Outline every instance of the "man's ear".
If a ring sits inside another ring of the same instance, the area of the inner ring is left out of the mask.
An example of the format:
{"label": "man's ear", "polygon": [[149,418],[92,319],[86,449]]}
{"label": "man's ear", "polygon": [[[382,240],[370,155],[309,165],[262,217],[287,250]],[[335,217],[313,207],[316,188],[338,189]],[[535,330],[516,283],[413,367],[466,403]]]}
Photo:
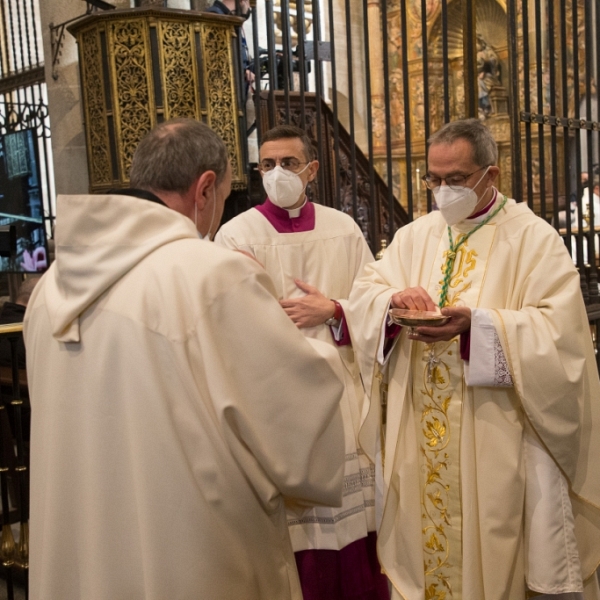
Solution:
{"label": "man's ear", "polygon": [[210,170],[205,172],[196,180],[194,194],[194,200],[200,211],[204,210],[206,203],[212,199],[212,189],[216,183],[216,176],[215,172]]}
{"label": "man's ear", "polygon": [[500,171],[499,167],[498,167],[494,165],[489,167],[488,171],[489,181],[493,184],[494,184],[498,176]]}
{"label": "man's ear", "polygon": [[310,164],[308,168],[309,173],[308,178],[308,182],[312,182],[316,177],[319,168],[319,164],[318,160],[313,160]]}

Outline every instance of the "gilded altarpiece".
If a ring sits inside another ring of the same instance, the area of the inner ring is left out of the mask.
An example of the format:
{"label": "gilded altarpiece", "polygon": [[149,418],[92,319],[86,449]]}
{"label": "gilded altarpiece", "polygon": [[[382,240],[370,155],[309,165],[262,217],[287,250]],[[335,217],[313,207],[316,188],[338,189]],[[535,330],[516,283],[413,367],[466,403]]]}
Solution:
{"label": "gilded altarpiece", "polygon": [[237,79],[239,60],[235,28],[241,20],[231,17],[186,11],[150,9],[127,10],[97,13],[79,22],[70,29],[78,41],[85,126],[90,178],[90,191],[95,192],[127,187],[132,156],[141,138],[158,123],[176,117],[189,117],[205,122],[222,137],[228,147],[232,166],[234,189],[243,189],[247,186],[240,132],[243,127],[243,115],[240,105]]}
{"label": "gilded altarpiece", "polygon": [[[381,59],[372,59],[371,66],[374,81],[389,81],[387,108],[390,116],[386,118],[386,102],[383,86],[372,90],[374,157],[378,171],[386,181],[387,135],[391,138],[394,195],[406,209],[408,202],[406,195],[408,174],[406,164],[407,144],[411,153],[414,217],[427,211],[427,191],[419,179],[426,171],[426,154],[425,123],[427,119],[430,134],[434,132],[444,123],[444,92],[441,11],[441,0],[409,0],[406,4],[406,28],[402,27],[401,10],[396,2],[387,0],[388,73],[384,73]],[[508,89],[509,77],[506,0],[481,0],[476,3],[477,78],[478,117],[490,127],[498,143],[501,174],[498,187],[510,193],[512,186],[512,156]],[[531,50],[528,68],[524,61],[523,3],[517,1],[519,110],[549,114],[550,95],[555,94],[558,114],[569,116],[576,110],[569,99],[569,106],[562,106],[563,92],[560,81],[552,91],[548,76],[549,52],[547,43],[540,57]],[[450,121],[465,117],[465,94],[462,28],[462,4],[460,0],[447,2],[449,93]],[[551,176],[552,170],[547,153],[545,166],[532,159],[534,205],[539,211],[542,186],[547,199],[553,194]],[[410,139],[406,140],[406,128],[402,30],[407,32],[408,119],[410,126]],[[533,157],[537,155],[541,143],[547,148],[551,141],[549,129],[541,138],[534,134],[531,144]],[[558,30],[558,23],[549,23],[548,11],[544,9],[542,24],[544,37]],[[530,0],[529,33],[532,45],[535,36],[533,18],[535,4]],[[584,65],[584,36],[579,34],[579,64]],[[524,96],[526,71],[529,79],[530,100],[527,108]],[[560,165],[564,158],[564,147],[561,139],[556,146]],[[561,172],[558,176],[558,193],[563,194],[565,175]],[[376,57],[378,40],[372,40],[371,56]],[[421,11],[424,4],[426,31],[423,36]],[[572,25],[567,14],[567,37],[572,38]],[[572,69],[567,65],[570,75],[568,88],[573,89]],[[427,87],[429,110],[425,110],[425,86]],[[425,56],[427,60],[428,82],[424,80]],[[543,187],[540,181],[541,173],[546,173]],[[523,144],[525,140],[525,128],[521,127]],[[570,65],[573,57],[569,55],[567,59]],[[426,39],[427,52],[422,48]],[[555,60],[561,60],[557,50]],[[583,0],[580,9],[583,14]]]}

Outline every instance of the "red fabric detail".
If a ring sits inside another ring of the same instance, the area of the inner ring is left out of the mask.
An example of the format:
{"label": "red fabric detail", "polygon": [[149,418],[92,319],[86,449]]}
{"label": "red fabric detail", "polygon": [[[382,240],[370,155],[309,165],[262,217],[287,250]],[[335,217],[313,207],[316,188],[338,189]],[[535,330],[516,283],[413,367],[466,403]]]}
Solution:
{"label": "red fabric detail", "polygon": [[390,600],[387,578],[382,574],[376,551],[376,532],[370,532],[367,537],[353,542],[339,551],[331,550],[308,550],[295,553],[304,600]]}
{"label": "red fabric detail", "polygon": [[470,328],[469,330],[460,334],[460,353],[461,359],[468,361],[470,358]]}
{"label": "red fabric detail", "polygon": [[385,334],[385,338],[386,340],[391,339],[395,339],[399,334],[402,328],[402,326],[395,323],[388,323],[386,326]]}
{"label": "red fabric detail", "polygon": [[334,302],[335,308],[333,319],[340,321],[341,319],[344,315],[343,309],[340,303],[335,300],[332,299],[332,302]]}
{"label": "red fabric detail", "polygon": [[315,210],[314,205],[308,200],[302,208],[298,217],[291,218],[288,211],[275,205],[268,199],[261,205],[254,207],[257,210],[268,220],[278,233],[295,233],[311,231],[315,229]]}
{"label": "red fabric detail", "polygon": [[468,219],[472,219],[480,216],[486,213],[490,210],[494,203],[496,199],[497,195],[497,190],[495,190],[492,198],[490,202],[481,210],[476,213],[469,216]]}
{"label": "red fabric detail", "polygon": [[403,326],[393,323],[389,322],[386,324],[385,335],[383,350],[383,355],[385,359],[393,347],[395,338],[398,336]]}

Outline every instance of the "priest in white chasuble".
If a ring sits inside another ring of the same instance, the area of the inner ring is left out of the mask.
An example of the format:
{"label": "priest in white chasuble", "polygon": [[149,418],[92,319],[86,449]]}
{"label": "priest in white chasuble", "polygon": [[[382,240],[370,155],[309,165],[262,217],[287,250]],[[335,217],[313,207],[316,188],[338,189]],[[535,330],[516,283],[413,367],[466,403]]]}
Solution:
{"label": "priest in white chasuble", "polygon": [[32,410],[31,453],[31,522],[29,587],[31,600],[303,600],[286,520],[285,499],[300,505],[339,505],[342,500],[344,437],[339,404],[343,389],[339,356],[324,344],[309,344],[281,309],[270,278],[255,261],[211,243],[231,187],[231,169],[225,144],[207,125],[189,118],[162,122],[141,140],[131,162],[131,189],[111,194],[58,196],[55,262],[36,287],[25,315],[28,379]]}
{"label": "priest in white chasuble", "polygon": [[284,125],[272,129],[263,135],[260,151],[260,168],[268,198],[265,203],[239,215],[221,227],[215,241],[225,246],[247,252],[263,264],[273,281],[282,307],[306,338],[320,340],[337,351],[344,365],[345,392],[341,403],[345,436],[344,486],[343,503],[340,508],[319,507],[300,512],[291,507],[288,513],[288,523],[305,600],[387,600],[389,596],[387,582],[381,574],[375,549],[374,486],[374,466],[358,446],[357,439],[364,394],[345,315],[347,300],[354,280],[373,257],[359,228],[351,217],[337,210],[308,202],[305,192],[307,184],[315,179],[319,165],[310,140],[300,128]]}
{"label": "priest in white chasuble", "polygon": [[[439,209],[400,229],[381,261],[367,266],[364,275],[355,282],[350,298],[350,327],[365,383],[371,391],[370,403],[359,437],[364,450],[378,457],[383,469],[383,497],[378,533],[378,557],[393,586],[393,598],[408,600],[523,600],[534,595],[559,598],[598,598],[596,569],[600,561],[600,385],[578,274],[558,233],[523,204],[518,204],[493,187],[498,174],[496,144],[488,129],[475,118],[447,124],[430,139],[426,180]],[[399,327],[389,321],[390,308],[441,313],[450,319],[440,326]]]}

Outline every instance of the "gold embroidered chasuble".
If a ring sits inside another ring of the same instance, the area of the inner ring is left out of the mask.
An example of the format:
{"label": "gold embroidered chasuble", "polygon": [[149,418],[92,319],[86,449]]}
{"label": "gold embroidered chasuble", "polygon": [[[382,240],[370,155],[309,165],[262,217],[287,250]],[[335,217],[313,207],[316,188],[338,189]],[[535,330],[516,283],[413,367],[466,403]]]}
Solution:
{"label": "gold embroidered chasuble", "polygon": [[[394,597],[409,600],[525,600],[527,574],[524,504],[526,485],[523,445],[525,424],[530,424],[568,480],[583,575],[589,577],[600,561],[600,477],[591,457],[600,456],[600,387],[577,275],[562,241],[554,230],[523,205],[510,200],[500,213],[469,238],[457,255],[449,291],[449,304],[490,310],[515,387],[507,388],[465,386],[457,338],[450,343],[434,344],[434,362],[427,346],[410,341],[402,330],[387,365],[389,379],[385,446],[383,508],[378,545],[379,559],[394,588]],[[359,436],[366,453],[377,454],[381,416],[377,384],[377,355],[390,298],[396,291],[422,285],[435,300],[439,299],[444,254],[449,248],[446,224],[436,211],[399,230],[382,260],[368,266],[351,293],[349,311],[362,316],[361,326],[351,328],[365,385],[374,391]],[[454,241],[462,233],[454,226]]]}

